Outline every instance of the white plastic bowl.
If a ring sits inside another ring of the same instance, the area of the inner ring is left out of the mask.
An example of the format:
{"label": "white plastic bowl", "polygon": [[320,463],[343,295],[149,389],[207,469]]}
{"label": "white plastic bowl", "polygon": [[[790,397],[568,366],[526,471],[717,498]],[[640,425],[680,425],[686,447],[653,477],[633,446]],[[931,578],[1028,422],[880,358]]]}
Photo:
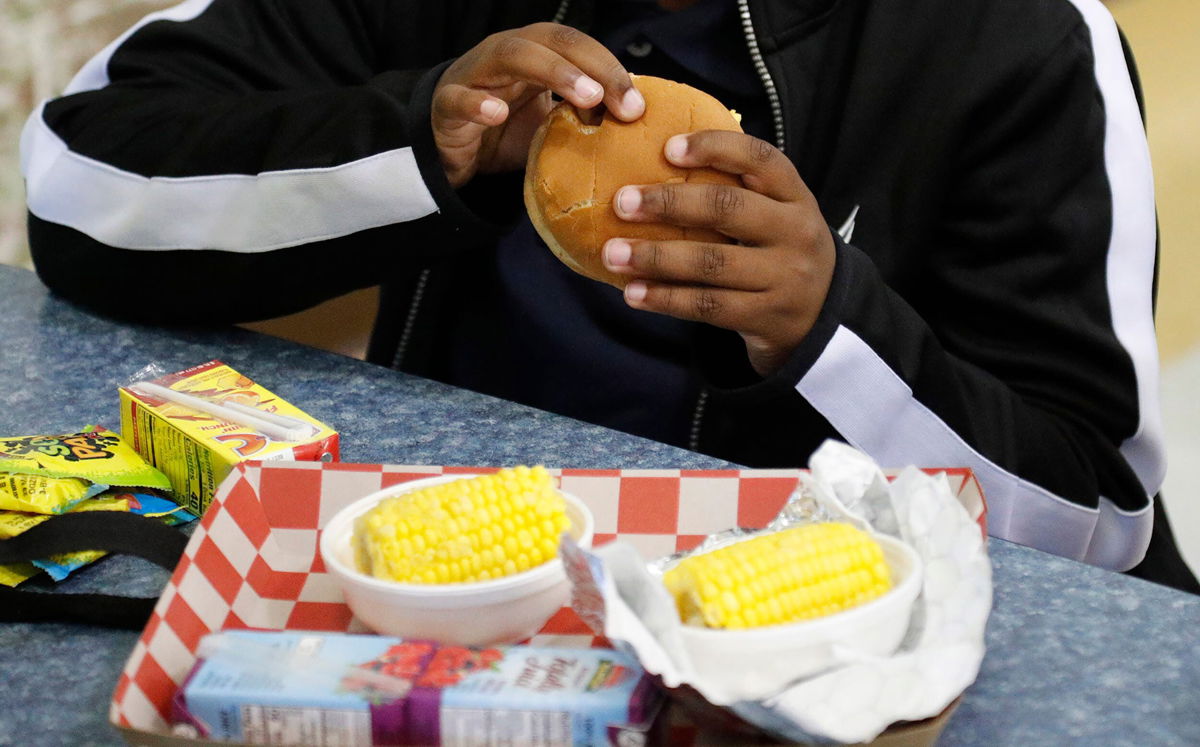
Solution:
{"label": "white plastic bowl", "polygon": [[[454,584],[406,584],[374,578],[357,570],[351,541],[355,519],[384,499],[436,484],[461,479],[465,476],[445,475],[402,483],[364,497],[338,512],[327,524],[320,538],[320,552],[327,570],[339,581],[346,603],[359,620],[377,633],[412,639],[426,639],[454,645],[487,645],[516,642],[532,635],[569,599],[569,583],[559,557],[515,575],[486,581]],[[572,524],[568,532],[580,547],[590,547],[595,526],[591,512],[576,496],[560,491],[566,502],[566,512]]]}
{"label": "white plastic bowl", "polygon": [[821,618],[748,630],[720,630],[687,625],[681,626],[682,640],[697,673],[703,679],[720,685],[708,695],[737,694],[734,699],[760,699],[777,693],[790,683],[833,666],[863,657],[888,656],[895,652],[907,631],[913,604],[922,587],[923,566],[919,555],[907,544],[888,536],[875,535],[891,571],[893,586],[883,595],[856,607]]}

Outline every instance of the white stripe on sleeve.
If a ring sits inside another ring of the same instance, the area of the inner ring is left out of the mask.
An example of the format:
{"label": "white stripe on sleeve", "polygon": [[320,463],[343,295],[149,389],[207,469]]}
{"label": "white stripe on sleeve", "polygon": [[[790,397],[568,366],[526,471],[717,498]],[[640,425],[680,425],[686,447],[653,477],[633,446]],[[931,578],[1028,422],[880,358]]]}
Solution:
{"label": "white stripe on sleeve", "polygon": [[1081,14],[1090,30],[1096,69],[1096,79],[1107,116],[1104,152],[1112,199],[1112,231],[1108,258],[1107,283],[1115,334],[1132,359],[1137,382],[1140,421],[1138,429],[1121,447],[1122,454],[1136,471],[1148,495],[1155,495],[1161,487],[1166,469],[1163,431],[1158,387],[1159,367],[1154,325],[1152,292],[1157,230],[1153,179],[1148,143],[1115,20],[1099,0],[1070,0]]}
{"label": "white stripe on sleeve", "polygon": [[38,111],[31,118],[22,136],[22,149],[28,156],[26,175],[28,208],[38,218],[74,228],[107,245],[127,249],[216,249],[237,252],[258,252],[351,234],[369,228],[420,218],[438,210],[432,196],[424,185],[411,148],[395,149],[335,167],[259,173],[255,175],[220,175],[177,178],[159,177],[149,178],[127,172],[75,153],[45,125]]}
{"label": "white stripe on sleeve", "polygon": [[857,334],[840,326],[821,356],[797,384],[797,390],[853,445],[885,467],[970,467],[981,482],[988,507],[987,519],[989,534],[1059,555],[1123,571],[1140,561],[1148,546],[1153,515],[1150,505],[1136,512],[1122,513],[1101,496],[1099,510],[1077,505],[1002,469],[976,451],[932,411],[916,400],[910,388]]}

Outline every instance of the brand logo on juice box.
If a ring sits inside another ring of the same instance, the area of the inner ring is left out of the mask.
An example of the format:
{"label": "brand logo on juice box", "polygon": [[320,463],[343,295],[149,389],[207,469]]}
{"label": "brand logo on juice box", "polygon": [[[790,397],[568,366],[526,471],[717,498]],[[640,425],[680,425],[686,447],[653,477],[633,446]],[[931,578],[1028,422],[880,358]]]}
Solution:
{"label": "brand logo on juice box", "polygon": [[535,656],[528,656],[524,667],[516,682],[516,686],[532,690],[536,692],[547,692],[566,689],[570,686],[570,674],[578,665],[578,659],[561,656],[554,656],[547,661]]}

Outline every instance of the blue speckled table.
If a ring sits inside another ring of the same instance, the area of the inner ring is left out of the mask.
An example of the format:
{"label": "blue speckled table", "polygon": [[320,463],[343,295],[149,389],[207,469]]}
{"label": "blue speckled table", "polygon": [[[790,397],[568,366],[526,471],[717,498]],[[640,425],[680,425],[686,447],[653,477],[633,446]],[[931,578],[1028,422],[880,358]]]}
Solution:
{"label": "blue speckled table", "polygon": [[[342,432],[343,461],[378,463],[479,464],[531,463],[590,468],[719,468],[729,465],[714,459],[459,390],[238,329],[168,330],[117,323],[88,314],[50,295],[31,272],[0,265],[0,436],[65,432],[94,422],[118,429],[117,385],[150,361],[174,371],[218,357]],[[940,745],[1200,744],[1200,598],[993,539],[990,548],[995,568],[995,606],[987,631],[988,652],[977,682],[969,689],[942,736]],[[10,624],[0,626],[0,745],[124,744],[106,720],[111,691],[138,634],[77,625]],[[73,575],[56,590],[154,595],[168,576],[145,561],[113,556]],[[171,302],[148,293],[136,303]]]}

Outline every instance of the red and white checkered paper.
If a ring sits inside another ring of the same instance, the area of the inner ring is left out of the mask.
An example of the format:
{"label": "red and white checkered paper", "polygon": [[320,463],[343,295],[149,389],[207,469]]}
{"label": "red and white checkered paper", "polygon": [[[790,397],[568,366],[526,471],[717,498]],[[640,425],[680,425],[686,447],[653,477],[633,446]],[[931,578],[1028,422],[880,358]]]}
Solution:
{"label": "red and white checkered paper", "polygon": [[[223,481],[159,600],[118,681],[110,706],[110,722],[119,727],[162,734],[169,733],[170,700],[194,663],[199,640],[209,632],[231,628],[323,630],[365,632],[344,603],[337,582],[325,570],[317,548],[320,529],[338,511],[360,497],[405,481],[441,474],[477,474],[498,468],[382,465],[308,462],[243,463]],[[582,499],[594,513],[596,546],[619,537],[633,544],[649,559],[691,548],[707,535],[736,526],[761,527],[775,516],[797,484],[800,470],[615,470],[551,469],[562,489]],[[590,647],[605,644],[566,606],[530,642],[535,645]],[[969,469],[946,469],[952,489],[984,530],[985,506],[980,486]]]}

